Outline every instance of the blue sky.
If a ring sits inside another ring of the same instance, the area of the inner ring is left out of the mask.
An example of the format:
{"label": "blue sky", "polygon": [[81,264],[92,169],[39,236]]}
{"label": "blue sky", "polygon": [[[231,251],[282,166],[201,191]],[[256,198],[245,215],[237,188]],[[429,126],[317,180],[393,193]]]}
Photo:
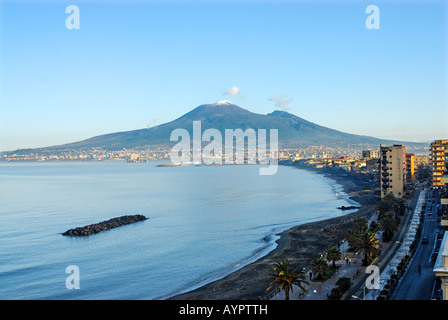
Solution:
{"label": "blue sky", "polygon": [[[71,142],[106,133],[139,129],[173,120],[199,105],[226,99],[253,112],[265,114],[277,109],[282,109],[313,122],[346,132],[409,141],[426,141],[448,137],[447,38],[447,5],[445,0],[295,1],[88,1],[10,1],[0,0],[1,38],[0,64],[0,151],[21,148],[47,146]],[[373,4],[380,8],[380,30],[370,30],[365,27],[366,7]],[[78,5],[80,12],[80,30],[68,30],[65,25],[67,5]],[[237,96],[225,95],[225,91],[235,87],[240,88]],[[276,107],[275,98],[282,97],[285,103]]]}

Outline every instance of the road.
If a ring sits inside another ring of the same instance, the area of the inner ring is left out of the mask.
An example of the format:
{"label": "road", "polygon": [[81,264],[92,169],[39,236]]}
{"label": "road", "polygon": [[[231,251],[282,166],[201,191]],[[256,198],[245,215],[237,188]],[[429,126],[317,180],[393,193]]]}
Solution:
{"label": "road", "polygon": [[[404,275],[389,300],[431,300],[435,283],[435,276],[433,270],[434,262],[431,258],[436,246],[436,238],[439,230],[438,225],[437,205],[440,204],[440,197],[439,193],[436,189],[435,191],[428,191],[426,202],[426,207],[422,227],[422,234],[418,246],[411,259],[411,261]],[[422,239],[426,237],[428,239],[428,243],[423,243]],[[418,272],[418,265],[421,265],[421,273]]]}

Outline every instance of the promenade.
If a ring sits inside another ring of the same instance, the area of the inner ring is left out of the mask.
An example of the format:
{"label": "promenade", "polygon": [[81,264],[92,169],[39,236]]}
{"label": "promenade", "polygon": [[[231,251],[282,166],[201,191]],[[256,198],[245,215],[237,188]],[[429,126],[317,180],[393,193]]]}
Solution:
{"label": "promenade", "polygon": [[[336,287],[337,280],[342,277],[347,277],[351,279],[352,283],[357,283],[362,278],[365,273],[365,267],[362,267],[362,256],[356,253],[348,251],[348,242],[344,241],[340,246],[340,250],[342,254],[342,257],[347,257],[347,260],[341,260],[336,262],[336,266],[339,267],[338,271],[329,279],[323,282],[319,281],[309,281],[309,277],[307,280],[310,283],[306,287],[308,291],[305,295],[301,295],[301,289],[297,287],[294,287],[294,292],[290,296],[290,300],[327,300],[327,295],[329,295],[332,289]],[[284,300],[284,293],[282,291],[270,299],[272,300]],[[370,224],[370,222],[377,219],[377,214],[373,213],[367,222]]]}
{"label": "promenade", "polygon": [[414,241],[420,220],[420,215],[426,196],[426,190],[422,190],[419,195],[417,202],[414,208],[413,213],[407,226],[404,230],[403,235],[398,238],[402,240],[390,244],[399,246],[390,251],[389,257],[386,257],[382,259],[379,265],[381,272],[379,278],[379,289],[364,289],[366,285],[362,286],[363,292],[362,298],[365,300],[376,300],[391,275],[397,273],[397,267],[403,257],[410,252],[410,244]]}
{"label": "promenade", "polygon": [[[408,207],[412,209],[404,217],[403,222],[403,226],[392,242],[382,244],[380,247],[382,253],[378,259],[372,264],[378,266],[380,274],[379,279],[379,289],[370,289],[366,288],[366,280],[371,274],[366,272],[366,267],[362,267],[362,257],[357,253],[348,251],[348,242],[344,241],[339,248],[343,256],[349,259],[336,262],[336,266],[339,266],[338,272],[329,279],[323,282],[311,281],[308,280],[310,284],[306,286],[308,292],[303,295],[300,288],[294,287],[293,293],[290,293],[290,300],[326,300],[332,289],[336,287],[336,283],[340,277],[348,277],[352,282],[351,288],[342,296],[341,300],[347,299],[372,300],[376,300],[391,274],[396,272],[397,267],[403,256],[409,252],[409,247],[415,237],[420,218],[420,214],[426,195],[426,190],[417,191],[412,200],[408,202]],[[284,293],[281,292],[270,299],[273,300],[284,300]],[[373,213],[370,217],[368,223],[378,218],[377,213]],[[381,240],[381,233],[379,237]]]}

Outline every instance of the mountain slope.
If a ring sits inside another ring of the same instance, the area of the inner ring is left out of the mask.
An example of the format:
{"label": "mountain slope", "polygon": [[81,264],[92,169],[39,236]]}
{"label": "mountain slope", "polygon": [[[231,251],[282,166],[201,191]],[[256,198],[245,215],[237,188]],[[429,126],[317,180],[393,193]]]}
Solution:
{"label": "mountain slope", "polygon": [[286,112],[282,111],[275,111],[266,115],[258,114],[246,110],[227,101],[221,101],[217,103],[201,105],[182,116],[170,122],[150,128],[102,135],[78,142],[52,147],[52,149],[85,148],[99,147],[112,150],[116,150],[141,146],[174,143],[170,141],[171,132],[178,128],[186,129],[192,138],[193,121],[201,121],[201,131],[211,128],[219,130],[224,137],[225,129],[240,129],[245,130],[249,128],[256,129],[278,129],[279,144],[285,146],[301,145],[312,143],[334,143],[347,145],[360,144],[385,144],[402,143],[398,141],[383,140],[372,137],[350,134],[318,125]]}

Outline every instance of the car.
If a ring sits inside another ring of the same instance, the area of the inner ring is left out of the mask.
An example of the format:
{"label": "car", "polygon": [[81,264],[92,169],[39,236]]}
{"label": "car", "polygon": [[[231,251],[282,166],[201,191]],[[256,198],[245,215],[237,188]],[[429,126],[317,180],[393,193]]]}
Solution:
{"label": "car", "polygon": [[422,240],[422,244],[427,244],[428,242],[428,238],[427,237],[423,237]]}

